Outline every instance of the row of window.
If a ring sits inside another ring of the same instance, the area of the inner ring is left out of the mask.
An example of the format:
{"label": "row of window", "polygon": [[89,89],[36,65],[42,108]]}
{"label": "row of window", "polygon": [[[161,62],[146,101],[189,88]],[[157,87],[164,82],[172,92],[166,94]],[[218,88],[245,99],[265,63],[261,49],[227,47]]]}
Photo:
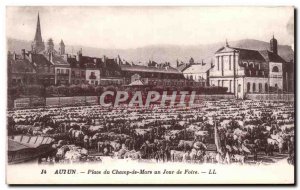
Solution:
{"label": "row of window", "polygon": [[184,78],[197,81],[205,80],[204,77],[200,76],[198,76],[198,80],[196,75],[195,75],[186,75],[186,77]]}
{"label": "row of window", "polygon": [[256,70],[257,71],[253,70],[247,69],[245,71],[245,75],[248,76],[265,76],[266,78],[267,74],[268,73],[264,73],[266,72],[261,70],[260,71]]}
{"label": "row of window", "polygon": [[[258,87],[256,83],[252,83],[252,86],[250,82],[248,82],[247,85],[247,91],[248,93],[251,92],[257,92],[257,88],[258,88],[258,92],[263,92],[263,84],[261,83],[258,83]],[[218,80],[218,86],[223,87],[224,87],[224,85],[225,81],[223,80]],[[230,80],[229,83],[229,92],[233,92],[231,91],[232,87],[232,80]],[[268,90],[268,84],[266,83],[264,84],[265,86],[265,90],[264,92],[267,92]],[[238,92],[242,91],[240,90],[241,86],[239,84],[238,86]],[[275,88],[279,87],[277,86],[279,85],[275,84]],[[252,91],[251,90],[252,88]]]}
{"label": "row of window", "polygon": [[[258,87],[258,92],[263,92],[263,85],[262,83],[258,83]],[[257,92],[257,88],[256,90],[257,87],[256,85],[257,85],[256,83],[253,83],[252,86],[252,92]],[[251,84],[249,81],[247,84],[247,92],[250,92],[251,90]],[[264,92],[268,92],[269,87],[268,83],[266,83],[264,84],[265,88]],[[279,85],[275,84],[275,88],[279,87],[277,86]]]}
{"label": "row of window", "polygon": [[247,67],[246,68],[258,69],[259,71],[261,68],[261,64],[260,63],[248,62],[243,62],[243,65]]}
{"label": "row of window", "polygon": [[58,74],[67,74],[68,76],[69,72],[69,69],[56,69],[57,73]]}
{"label": "row of window", "polygon": [[99,84],[98,80],[94,81],[94,80],[89,81],[83,80],[72,80],[72,84],[77,84],[75,85],[82,84],[91,84],[98,85]]}
{"label": "row of window", "polygon": [[[258,92],[263,92],[263,85],[264,84],[260,83],[258,85]],[[247,92],[249,93],[251,90],[251,84],[249,81],[247,84]],[[257,90],[256,91],[257,86],[256,88],[256,83],[253,83],[252,86],[252,92],[256,92]],[[268,85],[269,84],[265,83],[265,92],[269,91],[268,90]]]}
{"label": "row of window", "polygon": [[[161,73],[157,73],[143,72],[139,72],[139,75],[143,78],[152,78],[169,79],[173,79],[182,78],[182,75],[181,74],[177,74]],[[126,77],[130,77],[134,75],[135,74],[137,73],[129,72],[124,72],[124,76]]]}
{"label": "row of window", "polygon": [[85,71],[79,71],[77,72],[73,70],[71,75],[73,76],[71,77],[81,77],[85,78]]}

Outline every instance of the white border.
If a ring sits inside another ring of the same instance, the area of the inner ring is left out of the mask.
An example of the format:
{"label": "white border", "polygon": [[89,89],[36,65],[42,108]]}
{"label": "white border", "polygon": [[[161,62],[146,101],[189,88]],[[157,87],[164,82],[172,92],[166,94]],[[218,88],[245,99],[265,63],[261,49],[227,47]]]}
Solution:
{"label": "white border", "polygon": [[[45,6],[58,5],[63,6],[63,5],[67,6],[72,5],[72,6],[85,5],[91,6],[95,5],[104,6],[112,5],[114,6],[118,5],[133,6],[160,6],[164,5],[173,6],[182,6],[186,5],[201,6],[214,6],[229,5],[256,6],[279,6],[286,5],[290,6],[293,5],[297,8],[299,8],[300,1],[294,0],[250,0],[246,1],[234,0],[210,0],[202,1],[198,2],[194,0],[174,0],[170,1],[166,0],[153,0],[149,1],[143,0],[126,0],[126,2],[119,0],[104,0],[100,1],[94,0],[70,0],[72,1],[63,0],[40,1],[34,0],[2,0],[0,3],[0,29],[1,33],[0,38],[0,50],[1,54],[0,59],[0,64],[4,64],[3,65],[0,70],[0,89],[2,90],[0,94],[1,107],[0,116],[0,122],[2,125],[2,139],[0,144],[1,148],[0,165],[0,185],[1,189],[6,189],[10,188],[5,184],[5,154],[6,146],[5,148],[6,140],[6,119],[5,115],[6,107],[6,46],[5,13],[5,6],[20,6],[27,5],[36,6],[41,5]],[[297,146],[298,159],[299,157],[299,146]],[[38,187],[43,188],[49,189],[52,187]],[[297,73],[300,73],[299,70],[300,70],[298,65]],[[297,86],[298,90],[300,85],[298,81]],[[59,187],[60,190],[67,187]],[[297,50],[296,55],[300,54]],[[296,25],[298,25],[299,23],[298,19]],[[80,187],[80,189],[85,189],[84,187]],[[299,128],[298,130],[297,137],[299,134]],[[256,189],[259,187],[251,187]],[[299,179],[297,179],[297,180],[299,184]],[[268,188],[274,188],[273,186]],[[100,187],[103,188],[108,188],[106,187]],[[298,112],[297,117],[298,119]]]}

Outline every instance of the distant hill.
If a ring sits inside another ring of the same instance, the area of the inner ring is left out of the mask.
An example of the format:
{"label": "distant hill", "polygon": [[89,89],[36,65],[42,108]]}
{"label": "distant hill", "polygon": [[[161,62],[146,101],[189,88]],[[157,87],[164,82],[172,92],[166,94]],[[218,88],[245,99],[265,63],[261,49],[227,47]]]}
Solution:
{"label": "distant hill", "polygon": [[[177,58],[180,61],[187,62],[192,56],[196,62],[201,62],[202,58],[206,62],[210,61],[213,57],[214,53],[220,48],[224,46],[224,43],[214,43],[210,44],[191,46],[167,45],[156,45],[148,46],[132,49],[106,49],[89,47],[73,46],[66,44],[66,53],[76,53],[81,47],[83,50],[83,54],[90,56],[101,57],[104,55],[108,57],[117,57],[119,54],[122,59],[124,59],[129,62],[133,62],[137,64],[144,64],[150,60],[153,60],[157,62],[169,62],[175,66]],[[235,47],[253,49],[260,50],[264,50],[269,49],[269,43],[262,41],[250,39],[241,40],[229,42],[229,45]],[[8,38],[7,43],[7,47],[9,51],[21,52],[21,49],[31,50],[31,42],[22,40]],[[279,45],[278,48],[279,55],[283,57],[287,61],[294,59],[294,52],[290,46],[286,45]],[[56,49],[58,49],[58,45],[56,43]]]}

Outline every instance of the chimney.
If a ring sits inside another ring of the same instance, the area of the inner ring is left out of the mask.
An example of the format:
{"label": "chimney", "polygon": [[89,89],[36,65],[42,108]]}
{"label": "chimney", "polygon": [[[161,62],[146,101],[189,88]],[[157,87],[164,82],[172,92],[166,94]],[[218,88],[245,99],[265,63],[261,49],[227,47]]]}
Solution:
{"label": "chimney", "polygon": [[106,56],[104,54],[103,59],[103,64],[105,68],[106,66]]}
{"label": "chimney", "polygon": [[17,56],[15,52],[13,52],[13,60],[17,60]]}
{"label": "chimney", "polygon": [[79,51],[77,54],[76,59],[80,64],[82,60],[82,51]]}
{"label": "chimney", "polygon": [[26,58],[26,54],[25,49],[22,49],[22,58],[25,59]]}
{"label": "chimney", "polygon": [[52,62],[53,58],[53,52],[50,52],[49,55],[49,61]]}
{"label": "chimney", "polygon": [[32,64],[32,52],[30,52],[29,55],[29,60]]}

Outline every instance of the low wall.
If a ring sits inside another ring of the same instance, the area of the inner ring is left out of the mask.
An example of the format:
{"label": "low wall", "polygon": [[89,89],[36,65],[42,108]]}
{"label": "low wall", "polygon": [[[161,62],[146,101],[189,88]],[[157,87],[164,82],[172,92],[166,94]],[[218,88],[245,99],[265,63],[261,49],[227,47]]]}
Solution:
{"label": "low wall", "polygon": [[46,98],[46,106],[62,106],[79,105],[94,105],[98,104],[98,97],[96,96],[77,96],[73,97],[54,97]]}
{"label": "low wall", "polygon": [[[15,100],[14,101],[14,108],[18,109],[23,108],[30,108],[44,106],[56,106],[89,105],[98,105],[99,103],[99,97],[97,96],[77,96],[73,97],[49,97],[45,99],[45,98],[38,97],[26,98],[19,98]],[[246,99],[254,100],[273,101],[294,101],[294,94],[247,94]],[[225,99],[235,99],[235,96],[232,94],[220,94],[216,95],[196,95],[194,100],[194,104],[198,104],[203,102],[204,101],[211,101]],[[176,100],[179,101],[181,97],[177,97]],[[187,96],[188,100],[191,97]]]}
{"label": "low wall", "polygon": [[247,94],[246,97],[246,99],[254,100],[258,100],[273,101],[294,101],[294,94]]}
{"label": "low wall", "polygon": [[23,98],[19,98],[15,100],[14,101],[14,108],[18,109],[21,108],[30,108],[44,106],[62,106],[81,105],[94,105],[98,104],[98,97],[96,96],[76,96],[74,97],[53,97],[43,98],[39,97]]}

